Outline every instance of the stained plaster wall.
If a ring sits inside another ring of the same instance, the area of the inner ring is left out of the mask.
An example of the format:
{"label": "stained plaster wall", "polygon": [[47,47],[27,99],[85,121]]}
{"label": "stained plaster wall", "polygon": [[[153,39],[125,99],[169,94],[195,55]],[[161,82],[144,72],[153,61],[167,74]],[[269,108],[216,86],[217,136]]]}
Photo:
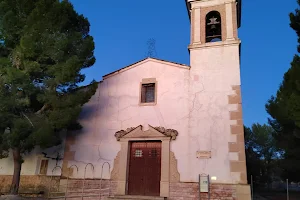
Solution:
{"label": "stained plaster wall", "polygon": [[[106,79],[100,84],[96,93],[92,98],[89,103],[85,105],[80,119],[83,129],[78,133],[75,140],[75,144],[71,145],[70,151],[75,151],[74,161],[68,161],[68,165],[76,164],[80,168],[78,176],[75,172],[74,177],[83,177],[85,164],[90,163],[94,164],[95,168],[94,177],[100,178],[101,171],[101,167],[104,162],[109,162],[113,168],[113,162],[117,154],[120,150],[120,145],[117,141],[114,135],[117,131],[140,125],[146,130],[148,125],[155,126],[162,126],[176,129],[183,135],[187,128],[187,122],[180,119],[188,113],[188,94],[184,91],[187,91],[189,86],[189,67],[182,68],[158,62],[147,60],[140,65]],[[156,78],[157,84],[157,104],[154,106],[139,106],[140,85],[143,78]],[[104,178],[110,178],[107,167],[105,165],[103,175]],[[86,177],[93,177],[89,166]],[[179,145],[178,140],[171,143],[174,146]]]}
{"label": "stained plaster wall", "polygon": [[[61,145],[54,147],[42,150],[39,148],[35,148],[30,154],[24,155],[23,160],[24,158],[24,161],[22,165],[21,174],[22,175],[39,175],[40,166],[41,162],[42,159],[46,159],[42,153],[43,152],[47,153],[47,156],[51,157],[55,157],[57,156],[57,152],[59,152],[60,156],[63,157],[64,153],[64,140]],[[13,167],[13,159],[12,152],[9,152],[9,156],[8,158],[0,159],[0,176],[3,175],[13,175],[14,168]],[[47,175],[52,175],[52,171],[56,165],[56,161],[49,158],[48,165]],[[53,175],[57,176],[61,175],[61,171],[58,168],[53,171]],[[62,167],[62,160],[57,163],[58,166]]]}
{"label": "stained plaster wall", "polygon": [[[218,179],[211,182],[224,183],[237,183],[240,179],[240,174],[230,172],[230,161],[234,160],[238,160],[238,153],[229,153],[228,142],[236,142],[237,138],[231,134],[230,125],[237,122],[230,119],[230,111],[234,111],[238,109],[238,105],[228,105],[228,96],[234,94],[231,86],[240,85],[239,52],[238,44],[224,47],[223,45],[206,48],[199,48],[191,49],[191,69],[190,73],[191,81],[189,93],[189,106],[190,114],[188,122],[189,128],[186,134],[190,153],[188,158],[185,158],[189,166],[185,167],[185,173],[180,173],[186,175],[186,181],[196,181],[196,175],[200,173],[210,174]],[[211,159],[195,159],[195,151],[211,151]]]}
{"label": "stained plaster wall", "polygon": [[[103,81],[89,103],[85,105],[80,119],[83,129],[78,133],[74,142],[70,147],[70,151],[74,152],[74,159],[68,161],[68,166],[75,164],[79,167],[79,173],[73,173],[73,177],[84,177],[84,168],[87,163],[91,163],[95,166],[94,175],[88,166],[85,177],[90,178],[95,177],[100,179],[101,167],[104,162],[109,162],[112,170],[115,158],[120,149],[120,145],[114,136],[117,131],[140,125],[146,130],[148,125],[176,129],[179,133],[177,139],[171,142],[171,151],[173,151],[178,162],[178,170],[180,174],[180,180],[186,182],[197,182],[199,173],[206,173],[217,177],[217,183],[235,183],[235,178],[230,172],[229,165],[230,155],[228,151],[228,142],[235,139],[230,137],[230,127],[229,112],[232,108],[228,104],[228,95],[232,93],[231,85],[238,85],[240,82],[238,70],[238,63],[234,57],[238,49],[234,47],[224,48],[216,48],[212,50],[203,50],[191,51],[191,69],[172,66],[149,59],[138,66],[112,76]],[[140,83],[143,78],[156,78],[157,84],[157,104],[153,106],[139,106]],[[212,151],[212,159],[200,160],[195,157],[198,150]],[[106,165],[103,171],[103,178],[110,178]]]}

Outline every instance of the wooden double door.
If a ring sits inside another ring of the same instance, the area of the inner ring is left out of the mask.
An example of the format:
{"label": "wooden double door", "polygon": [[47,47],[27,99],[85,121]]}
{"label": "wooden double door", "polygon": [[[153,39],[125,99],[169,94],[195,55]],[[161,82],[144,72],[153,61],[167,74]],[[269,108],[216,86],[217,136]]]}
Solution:
{"label": "wooden double door", "polygon": [[130,148],[129,170],[128,177],[128,194],[131,195],[158,196],[160,196],[160,190],[161,168],[161,141],[150,141],[148,142],[132,142]]}

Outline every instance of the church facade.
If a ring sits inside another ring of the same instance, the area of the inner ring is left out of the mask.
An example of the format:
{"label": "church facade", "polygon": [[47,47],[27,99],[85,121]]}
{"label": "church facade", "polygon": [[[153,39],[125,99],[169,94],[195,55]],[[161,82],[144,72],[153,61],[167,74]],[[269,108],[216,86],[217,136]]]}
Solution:
{"label": "church facade", "polygon": [[[190,58],[190,66],[153,58],[145,59],[104,76],[95,94],[88,103],[84,105],[79,121],[84,128],[80,131],[68,134],[60,150],[64,158],[60,161],[48,160],[37,155],[42,153],[35,152],[30,157],[33,164],[29,165],[24,162],[22,175],[36,175],[42,172],[46,177],[51,175],[53,167],[60,166],[62,171],[55,172],[61,183],[67,177],[76,180],[87,178],[93,180],[104,179],[111,184],[112,196],[120,196],[133,195],[159,197],[171,199],[199,199],[199,177],[207,177],[209,187],[208,192],[203,193],[204,197],[211,195],[212,199],[227,199],[250,200],[250,189],[247,180],[242,111],[240,69],[240,42],[237,31],[240,26],[240,1],[234,0],[185,0],[191,24],[191,41],[189,46]],[[7,171],[0,170],[1,175],[6,175]],[[1,160],[0,164],[5,165],[6,160]],[[75,170],[74,166],[80,170]]]}

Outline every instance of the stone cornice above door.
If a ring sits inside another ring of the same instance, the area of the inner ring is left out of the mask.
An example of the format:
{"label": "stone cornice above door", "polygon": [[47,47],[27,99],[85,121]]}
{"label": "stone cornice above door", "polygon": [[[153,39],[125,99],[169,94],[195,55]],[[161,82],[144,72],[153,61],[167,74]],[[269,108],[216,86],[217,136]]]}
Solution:
{"label": "stone cornice above door", "polygon": [[150,125],[148,130],[144,131],[142,125],[140,125],[136,127],[132,127],[125,130],[121,130],[115,133],[115,136],[118,142],[119,141],[122,139],[131,139],[135,138],[144,139],[154,138],[159,139],[159,138],[164,139],[175,140],[178,135],[178,131],[173,129],[167,129],[163,127],[154,127]]}

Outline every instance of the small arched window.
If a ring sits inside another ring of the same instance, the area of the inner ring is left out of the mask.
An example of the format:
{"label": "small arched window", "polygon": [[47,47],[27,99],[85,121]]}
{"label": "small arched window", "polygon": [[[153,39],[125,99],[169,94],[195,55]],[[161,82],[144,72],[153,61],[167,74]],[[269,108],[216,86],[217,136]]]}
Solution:
{"label": "small arched window", "polygon": [[206,16],[206,42],[215,42],[222,41],[222,28],[221,16],[219,12],[215,11],[210,11]]}

